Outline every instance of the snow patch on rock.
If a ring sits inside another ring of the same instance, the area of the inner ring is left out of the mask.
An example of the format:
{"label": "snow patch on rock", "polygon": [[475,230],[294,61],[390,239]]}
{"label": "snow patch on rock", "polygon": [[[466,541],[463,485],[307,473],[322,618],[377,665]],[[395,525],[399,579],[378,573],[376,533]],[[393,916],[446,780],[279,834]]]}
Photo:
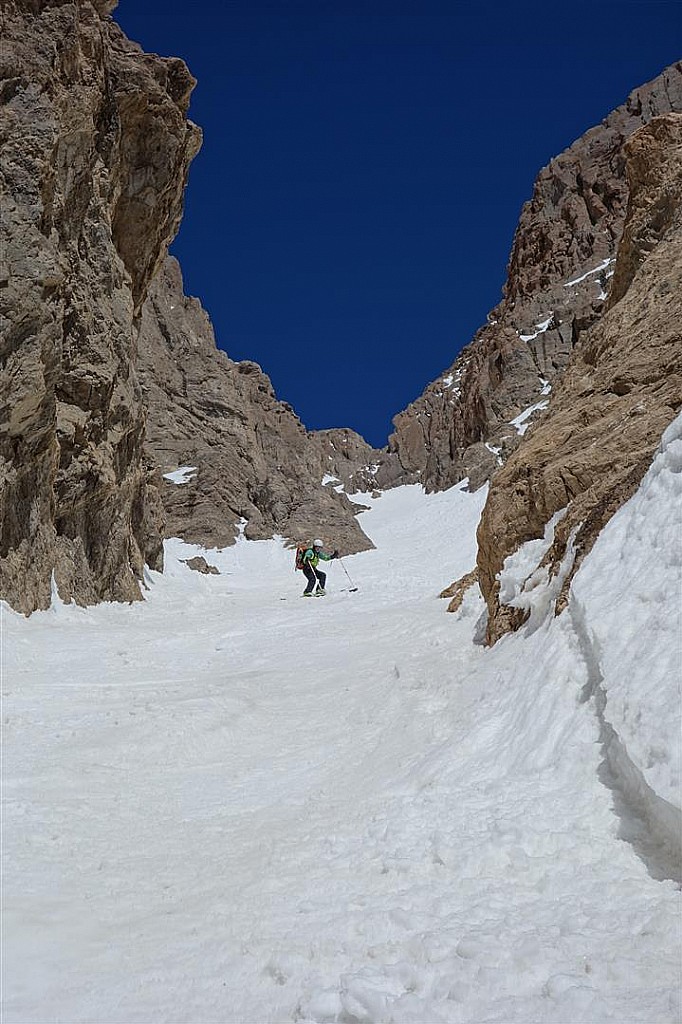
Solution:
{"label": "snow patch on rock", "polygon": [[534,413],[541,411],[547,408],[549,404],[549,400],[544,400],[528,407],[512,420],[508,422],[514,426],[518,435],[523,436],[530,426],[530,420]]}
{"label": "snow patch on rock", "polygon": [[548,330],[554,318],[553,312],[546,319],[534,325],[535,329],[534,333],[524,334],[519,333],[520,340],[525,341],[529,341],[533,340],[541,334]]}
{"label": "snow patch on rock", "polygon": [[[564,284],[564,287],[568,288],[573,287],[593,275],[598,274],[615,262],[615,257],[610,257],[605,259],[596,267],[588,271],[580,276],[569,281]],[[613,275],[607,274],[607,277]]]}
{"label": "snow patch on rock", "polygon": [[163,478],[176,485],[186,484],[192,480],[197,471],[198,467],[188,466],[183,466],[174,471],[164,474],[163,473]]}

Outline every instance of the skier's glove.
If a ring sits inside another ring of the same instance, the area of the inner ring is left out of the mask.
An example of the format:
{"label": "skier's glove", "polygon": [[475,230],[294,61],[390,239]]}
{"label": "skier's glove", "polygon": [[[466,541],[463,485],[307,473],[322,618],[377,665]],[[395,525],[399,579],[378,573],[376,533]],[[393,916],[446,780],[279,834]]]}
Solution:
{"label": "skier's glove", "polygon": [[338,550],[334,550],[334,551],[332,554],[332,558],[336,559],[340,557],[339,556]]}

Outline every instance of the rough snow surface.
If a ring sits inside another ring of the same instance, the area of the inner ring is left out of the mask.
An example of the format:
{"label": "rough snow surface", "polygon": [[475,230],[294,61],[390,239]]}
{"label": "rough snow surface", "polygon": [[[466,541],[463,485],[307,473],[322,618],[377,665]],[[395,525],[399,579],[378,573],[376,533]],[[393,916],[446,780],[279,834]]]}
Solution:
{"label": "rough snow surface", "polygon": [[[656,880],[632,843],[621,839],[622,813],[602,775],[604,745],[596,698],[586,696],[593,670],[581,630],[570,615],[537,614],[535,624],[486,651],[472,641],[481,632],[482,599],[471,590],[458,616],[448,615],[434,594],[472,567],[484,489],[469,495],[462,486],[427,496],[418,485],[360,498],[372,508],[360,520],[378,548],[329,565],[328,597],[302,601],[303,580],[281,540],[238,543],[209,557],[222,575],[201,577],[180,560],[200,550],[177,541],[167,543],[167,573],[149,573],[147,602],[82,609],[59,604],[28,619],[3,610],[4,1010],[6,1024],[157,1024],[245,1024],[275,1022],[439,1024],[613,1022],[671,1024],[679,1020],[679,892],[673,882]],[[580,570],[582,608],[593,602],[602,665],[618,667],[621,622],[638,613],[637,564],[605,557],[597,590],[589,584],[590,555]],[[673,504],[670,463],[648,490],[647,514],[663,522]],[[653,580],[674,563],[641,524],[642,570]],[[647,636],[627,646],[628,665],[646,664]],[[623,611],[615,628],[606,616],[609,592]],[[609,542],[612,556],[629,535],[617,523]],[[639,701],[639,683],[628,683],[630,707]],[[538,551],[516,574],[537,567]],[[665,590],[659,614],[674,602]]]}
{"label": "rough snow surface", "polygon": [[189,482],[197,471],[197,467],[187,466],[183,466],[174,471],[162,475],[167,480],[177,485],[181,485]]}

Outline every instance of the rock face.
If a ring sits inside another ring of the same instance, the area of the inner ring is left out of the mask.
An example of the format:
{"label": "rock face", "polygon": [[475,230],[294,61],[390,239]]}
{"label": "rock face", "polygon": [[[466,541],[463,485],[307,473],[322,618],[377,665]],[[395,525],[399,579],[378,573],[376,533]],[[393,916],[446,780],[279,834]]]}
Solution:
{"label": "rock face", "polygon": [[50,605],[52,572],[62,598],[87,603],[105,599],[137,599],[144,563],[161,567],[160,505],[143,458],[144,410],[134,367],[135,321],[151,279],[178,225],[187,169],[200,144],[200,133],[185,117],[193,80],[182,61],[144,55],[107,17],[114,3],[4,0],[0,57],[2,232],[0,276],[1,357],[0,424],[0,596],[25,612]]}
{"label": "rock face", "polygon": [[[377,475],[386,451],[374,449],[356,432],[348,428],[333,428],[310,432],[309,437],[320,453],[321,465],[325,475],[332,476],[342,484],[349,495],[359,492],[373,492],[377,487]],[[326,486],[337,486],[331,483]]]}
{"label": "rock face", "polygon": [[[654,436],[674,405],[674,376],[662,380],[637,317],[655,331],[660,359],[672,343],[675,288],[680,285],[667,263],[678,202],[668,154],[678,123],[655,115],[682,108],[682,65],[670,68],[543,170],[518,224],[503,301],[449,371],[396,419],[388,451],[376,452],[350,429],[307,432],[255,362],[234,362],[216,348],[211,325],[198,301],[184,297],[179,267],[166,253],[179,222],[188,167],[200,144],[200,131],[185,116],[194,81],[182,61],[146,55],[109,19],[113,0],[5,0],[0,58],[2,237],[0,252],[0,596],[25,613],[50,604],[53,577],[63,600],[137,600],[145,563],[161,569],[163,532],[208,546],[229,545],[241,529],[251,540],[281,534],[295,542],[318,535],[345,554],[371,547],[356,518],[362,507],[346,495],[419,480],[429,491],[446,487],[467,475],[475,488],[516,449],[526,421],[509,423],[525,410],[540,411],[582,335],[612,306],[580,350],[584,365],[603,371],[588,386],[607,396],[602,407],[627,418],[627,444],[646,462]],[[501,528],[493,497],[482,536],[481,579],[491,607],[491,637],[499,627],[494,579],[500,554],[537,529],[567,493],[584,519],[581,544],[639,472],[634,463],[605,492],[595,489],[589,466],[570,464],[579,483],[549,484],[538,502],[516,482],[519,516]],[[640,363],[610,367],[621,342],[620,332],[631,331]],[[623,140],[649,121],[656,131],[636,134],[629,150],[630,216],[623,235],[628,188],[621,149]],[[576,430],[573,421],[556,447],[558,459]],[[642,312],[646,285],[657,298],[645,318]],[[568,369],[566,387],[582,376],[577,360]],[[600,495],[597,506],[577,500],[582,491]],[[646,398],[652,413],[638,418],[637,409]],[[551,408],[565,409],[558,389]],[[554,464],[543,448],[537,463]],[[561,528],[551,557],[560,557]],[[499,475],[504,485],[516,461]],[[584,410],[584,426],[598,417]]]}
{"label": "rock face", "polygon": [[[473,490],[491,476],[518,445],[523,431],[549,405],[551,388],[564,370],[580,334],[596,322],[605,308],[628,201],[628,187],[624,171],[623,143],[634,131],[661,114],[682,111],[682,66],[679,62],[631,94],[627,101],[539,172],[531,200],[524,205],[513,244],[502,302],[488,315],[488,321],[445,374],[394,419],[395,432],[389,440],[389,452],[377,477],[382,485],[420,480],[428,491],[445,489],[468,475]],[[525,421],[511,422],[526,412]],[[622,289],[617,277],[612,287]]]}
{"label": "rock face", "polygon": [[519,624],[519,611],[500,605],[497,576],[506,558],[527,540],[542,536],[545,525],[555,513],[566,508],[543,563],[554,576],[566,555],[569,538],[575,547],[575,561],[563,584],[564,598],[574,572],[609,518],[634,493],[650,463],[664,430],[682,406],[682,115],[670,114],[656,118],[631,136],[623,148],[629,191],[629,207],[615,266],[612,290],[602,319],[588,332],[583,333],[571,360],[553,394],[549,411],[494,479],[479,529],[479,564],[481,586],[488,606],[488,642],[493,642],[503,633]]}
{"label": "rock face", "polygon": [[[169,257],[153,283],[142,314],[138,370],[148,411],[146,449],[163,474],[175,474],[175,480],[164,478],[162,494],[167,519],[166,533],[212,548],[232,544],[245,519],[245,537],[259,540],[278,533],[295,542],[318,536],[347,554],[372,547],[355,518],[360,508],[334,487],[370,478],[362,467],[370,466],[377,454],[353,431],[337,430],[308,433],[288,404],[277,400],[269,379],[255,362],[235,362],[216,347],[211,321],[197,300],[185,297],[178,262]],[[192,467],[179,476],[174,473],[183,467]]]}

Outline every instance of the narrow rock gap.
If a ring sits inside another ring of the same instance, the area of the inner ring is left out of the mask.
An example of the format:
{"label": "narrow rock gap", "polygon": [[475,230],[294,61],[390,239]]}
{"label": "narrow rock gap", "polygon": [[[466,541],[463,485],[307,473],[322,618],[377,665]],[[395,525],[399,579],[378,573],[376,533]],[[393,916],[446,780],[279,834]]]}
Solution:
{"label": "narrow rock gap", "polygon": [[586,667],[588,678],[581,695],[581,702],[592,700],[599,727],[599,737],[603,758],[598,770],[599,780],[613,793],[613,809],[620,821],[618,837],[629,843],[642,861],[651,877],[658,881],[672,880],[682,887],[682,851],[679,843],[682,832],[682,815],[680,810],[658,796],[648,784],[639,768],[633,763],[618,735],[605,716],[607,697],[603,682],[598,653],[588,631],[582,607],[572,593],[569,605],[572,624]]}

